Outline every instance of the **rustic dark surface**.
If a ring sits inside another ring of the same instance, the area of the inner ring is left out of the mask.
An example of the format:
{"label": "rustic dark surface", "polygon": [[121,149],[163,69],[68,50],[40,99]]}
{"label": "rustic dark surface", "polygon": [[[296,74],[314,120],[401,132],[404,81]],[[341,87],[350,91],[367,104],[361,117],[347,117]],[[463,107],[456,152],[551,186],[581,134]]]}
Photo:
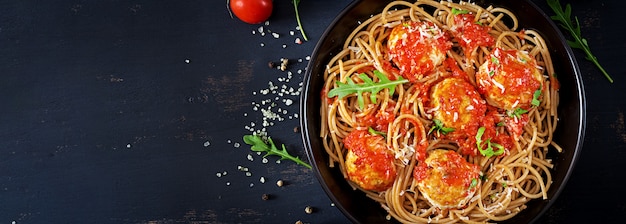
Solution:
{"label": "rustic dark surface", "polygon": [[[350,1],[301,1],[300,8],[302,22],[310,40],[299,45],[293,42],[299,35],[291,1],[274,0],[275,9],[269,24],[249,25],[230,17],[224,1],[113,1],[79,1],[75,0],[35,1],[0,1],[0,223],[294,223],[299,220],[308,223],[343,223],[348,221],[326,196],[312,171],[288,161],[276,163],[277,157],[267,157],[267,164],[242,141],[242,136],[263,127],[261,108],[267,108],[262,102],[272,102],[285,113],[282,121],[276,120],[266,130],[277,143],[284,143],[292,154],[306,158],[298,129],[298,95],[261,94],[271,81],[276,86],[298,89],[309,56],[324,29]],[[618,222],[626,211],[626,203],[621,184],[625,179],[622,163],[626,159],[625,96],[624,62],[626,51],[625,32],[621,25],[625,1],[562,1],[571,4],[592,50],[616,82],[609,83],[580,50],[575,50],[583,77],[587,102],[587,128],[583,150],[567,186],[539,223]],[[286,71],[268,68],[268,61],[279,63],[281,58],[289,58],[291,62]],[[533,0],[550,15],[544,0]],[[313,206],[313,214],[304,213],[307,206]],[[282,187],[275,185],[278,180],[285,181]],[[260,35],[259,26],[264,28],[265,36]],[[270,32],[281,34],[275,39]]]}

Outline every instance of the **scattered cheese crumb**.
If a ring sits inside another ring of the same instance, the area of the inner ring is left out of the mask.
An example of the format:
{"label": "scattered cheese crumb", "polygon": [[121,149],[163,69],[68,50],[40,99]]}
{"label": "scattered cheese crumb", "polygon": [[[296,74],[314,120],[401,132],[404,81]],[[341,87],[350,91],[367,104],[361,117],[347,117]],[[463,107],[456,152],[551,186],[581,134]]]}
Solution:
{"label": "scattered cheese crumb", "polygon": [[305,209],[305,213],[308,214],[312,214],[313,212],[313,208],[310,206],[306,206]]}

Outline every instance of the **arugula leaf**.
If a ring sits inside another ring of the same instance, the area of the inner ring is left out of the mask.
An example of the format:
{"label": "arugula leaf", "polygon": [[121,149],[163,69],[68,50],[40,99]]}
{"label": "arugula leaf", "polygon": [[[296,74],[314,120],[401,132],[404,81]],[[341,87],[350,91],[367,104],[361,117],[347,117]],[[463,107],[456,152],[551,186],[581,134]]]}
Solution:
{"label": "arugula leaf", "polygon": [[436,131],[437,135],[444,134],[444,135],[449,133],[455,130],[454,128],[446,127],[444,127],[443,122],[437,119],[433,119],[434,124],[429,131],[428,134],[430,134],[434,131]]}
{"label": "arugula leaf", "polygon": [[395,91],[395,87],[399,84],[408,82],[408,80],[404,79],[400,76],[394,81],[389,80],[386,75],[375,69],[374,74],[378,77],[379,81],[376,83],[369,77],[364,73],[359,74],[358,77],[365,83],[358,84],[354,83],[353,79],[348,78],[346,83],[336,82],[337,87],[329,91],[327,95],[330,98],[337,96],[340,98],[342,98],[348,95],[356,93],[359,106],[362,110],[364,107],[364,100],[362,94],[365,92],[371,92],[370,99],[374,104],[376,101],[376,94],[380,91],[386,88],[389,89],[389,94],[392,95]]}
{"label": "arugula leaf", "polygon": [[610,76],[600,64],[598,60],[592,53],[586,39],[582,37],[581,32],[580,25],[577,17],[575,15],[574,19],[575,23],[572,22],[571,15],[571,4],[566,4],[564,11],[559,1],[560,0],[547,0],[547,3],[550,7],[557,15],[551,16],[552,20],[560,23],[559,25],[570,33],[574,40],[567,40],[569,47],[580,49],[584,51],[586,55],[586,59],[594,63],[595,66],[600,69],[600,70],[608,80],[612,84],[613,80]]}
{"label": "arugula leaf", "polygon": [[[492,143],[490,138],[486,140],[485,141],[486,148],[483,149],[483,143],[482,136],[484,133],[486,128],[484,127],[480,127],[475,137],[476,139],[477,147],[482,156],[488,157],[500,155],[504,153],[504,147],[501,145],[496,143]],[[499,150],[495,151],[494,151],[493,147],[497,148]]]}
{"label": "arugula leaf", "polygon": [[271,155],[276,155],[281,157],[281,160],[288,159],[293,161],[310,169],[313,168],[309,164],[301,160],[297,157],[295,157],[289,154],[284,144],[281,144],[283,149],[278,149],[270,137],[267,138],[269,145],[258,135],[246,135],[242,137],[246,144],[251,145],[251,150],[257,152],[265,152],[264,157]]}
{"label": "arugula leaf", "polygon": [[293,2],[296,18],[298,26],[303,37],[305,41],[308,41],[308,39],[306,35],[302,26],[299,14],[298,7],[300,0],[293,0]]}

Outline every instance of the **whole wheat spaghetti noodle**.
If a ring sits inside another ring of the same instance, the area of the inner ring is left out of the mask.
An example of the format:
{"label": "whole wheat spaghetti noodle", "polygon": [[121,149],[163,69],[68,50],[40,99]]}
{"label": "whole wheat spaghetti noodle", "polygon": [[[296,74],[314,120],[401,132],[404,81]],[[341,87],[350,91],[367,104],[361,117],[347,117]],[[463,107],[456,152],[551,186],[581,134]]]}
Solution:
{"label": "whole wheat spaghetti noodle", "polygon": [[362,22],[347,38],[342,50],[328,62],[325,72],[321,112],[322,120],[321,136],[332,167],[338,167],[351,185],[379,203],[392,218],[404,223],[479,223],[506,220],[518,214],[530,199],[547,199],[547,191],[551,185],[551,160],[546,155],[550,148],[561,151],[552,136],[557,124],[558,86],[547,45],[537,32],[520,28],[515,14],[503,8],[485,7],[465,2],[419,0],[415,2],[393,1],[379,13]]}

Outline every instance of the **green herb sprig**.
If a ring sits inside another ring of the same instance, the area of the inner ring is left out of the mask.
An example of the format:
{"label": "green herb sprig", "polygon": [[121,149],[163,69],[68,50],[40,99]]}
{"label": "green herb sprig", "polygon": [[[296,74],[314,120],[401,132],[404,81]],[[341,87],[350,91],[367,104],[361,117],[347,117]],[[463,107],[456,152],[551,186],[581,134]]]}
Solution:
{"label": "green herb sprig", "polygon": [[310,169],[313,168],[309,164],[305,162],[300,159],[289,154],[284,144],[281,144],[283,149],[278,149],[270,137],[267,138],[267,144],[259,135],[246,135],[242,137],[246,144],[251,145],[251,150],[257,152],[265,152],[264,157],[271,155],[281,156],[281,160],[287,159],[291,160],[297,163]]}
{"label": "green herb sprig", "polygon": [[379,81],[375,82],[363,72],[357,76],[364,82],[359,84],[355,83],[352,79],[348,78],[346,83],[336,81],[337,87],[329,91],[327,95],[330,98],[337,96],[340,98],[342,98],[348,95],[356,93],[359,106],[362,110],[364,107],[364,100],[362,94],[365,92],[371,92],[370,99],[374,104],[376,101],[376,94],[380,91],[386,88],[389,89],[389,94],[392,95],[395,91],[395,87],[400,84],[408,82],[408,80],[404,79],[400,76],[394,81],[389,80],[386,75],[375,69],[374,74],[378,77]]}
{"label": "green herb sprig", "polygon": [[[611,83],[613,83],[613,79],[611,77],[599,63],[598,59],[593,55],[588,44],[586,39],[582,37],[581,32],[580,25],[577,17],[575,15],[573,20],[571,18],[571,5],[566,3],[564,11],[559,1],[560,0],[547,0],[547,3],[550,7],[557,15],[551,16],[551,19],[560,23],[559,25],[570,33],[574,40],[567,40],[570,47],[580,49],[584,51],[586,55],[586,59],[594,63],[595,66],[600,69],[600,70],[608,80]],[[575,21],[575,23],[571,22]]]}
{"label": "green herb sprig", "polygon": [[308,41],[308,39],[304,31],[303,27],[301,23],[301,20],[299,15],[298,6],[300,2],[300,0],[293,0],[293,3],[296,17],[297,23],[299,27],[301,33],[305,41]]}

